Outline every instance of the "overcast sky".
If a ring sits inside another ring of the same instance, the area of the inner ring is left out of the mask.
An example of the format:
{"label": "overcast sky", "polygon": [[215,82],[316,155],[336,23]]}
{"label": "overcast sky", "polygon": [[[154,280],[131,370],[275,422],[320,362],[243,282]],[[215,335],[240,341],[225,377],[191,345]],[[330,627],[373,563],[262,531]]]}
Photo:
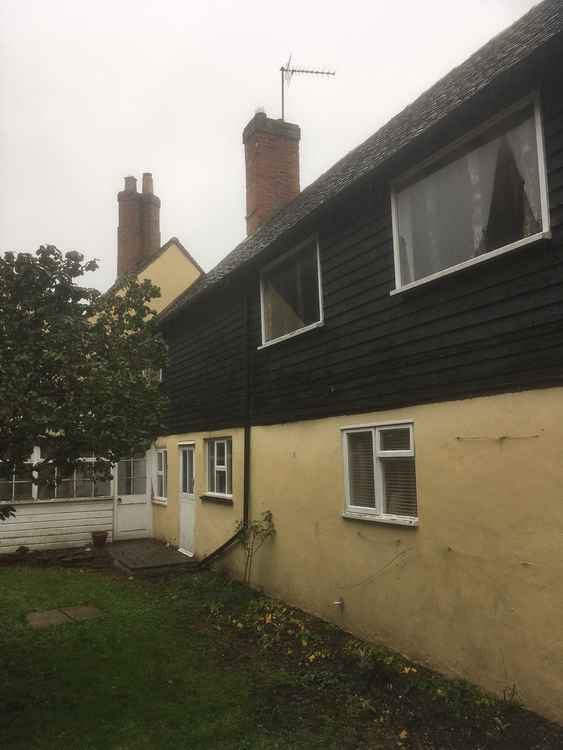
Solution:
{"label": "overcast sky", "polygon": [[336,79],[293,78],[286,101],[286,119],[301,125],[302,188],[308,184],[463,59],[537,3],[533,0],[365,0],[328,1],[204,0],[0,0],[0,250],[33,250],[45,243],[100,259],[100,269],[86,283],[104,290],[114,281],[116,264],[117,194],[126,175],[152,171],[161,204],[162,243],[175,234],[207,271],[244,237],[244,172],[241,132],[259,105],[272,117],[280,117],[280,66],[292,53],[295,64],[336,69]]}

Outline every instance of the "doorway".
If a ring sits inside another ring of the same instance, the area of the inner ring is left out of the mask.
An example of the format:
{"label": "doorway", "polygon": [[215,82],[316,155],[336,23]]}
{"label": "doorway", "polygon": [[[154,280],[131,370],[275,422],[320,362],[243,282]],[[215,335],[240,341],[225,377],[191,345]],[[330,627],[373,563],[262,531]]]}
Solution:
{"label": "doorway", "polygon": [[189,556],[193,556],[195,549],[195,507],[196,503],[195,492],[195,447],[193,443],[179,445],[179,543],[179,551]]}

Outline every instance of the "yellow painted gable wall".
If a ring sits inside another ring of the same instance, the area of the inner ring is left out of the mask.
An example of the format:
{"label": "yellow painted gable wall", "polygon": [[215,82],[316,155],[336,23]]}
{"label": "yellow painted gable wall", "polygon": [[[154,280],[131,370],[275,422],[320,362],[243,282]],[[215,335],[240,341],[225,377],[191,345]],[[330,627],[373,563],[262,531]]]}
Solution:
{"label": "yellow painted gable wall", "polygon": [[201,275],[200,271],[175,243],[171,243],[163,252],[138,275],[138,280],[142,281],[147,279],[160,288],[161,292],[161,297],[153,300],[150,305],[159,313],[169,305],[177,296],[183,292]]}

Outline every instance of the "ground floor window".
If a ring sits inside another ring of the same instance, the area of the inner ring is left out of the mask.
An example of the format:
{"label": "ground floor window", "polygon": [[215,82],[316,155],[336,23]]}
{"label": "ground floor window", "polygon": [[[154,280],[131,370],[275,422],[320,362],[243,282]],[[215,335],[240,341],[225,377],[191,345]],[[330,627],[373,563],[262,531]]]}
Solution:
{"label": "ground floor window", "polygon": [[167,499],[167,449],[156,449],[156,499],[165,500]]}
{"label": "ground floor window", "polygon": [[366,516],[381,520],[416,525],[418,517],[414,440],[414,429],[412,423],[352,427],[343,429],[343,445],[345,480],[346,515]]}
{"label": "ground floor window", "polygon": [[207,461],[207,491],[210,493],[228,497],[232,497],[232,442],[231,438],[219,438],[206,441]]}

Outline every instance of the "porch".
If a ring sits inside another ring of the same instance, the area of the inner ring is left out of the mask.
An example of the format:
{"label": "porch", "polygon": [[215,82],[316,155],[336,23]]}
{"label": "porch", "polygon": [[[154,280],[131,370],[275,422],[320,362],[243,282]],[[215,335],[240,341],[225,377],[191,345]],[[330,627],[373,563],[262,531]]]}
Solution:
{"label": "porch", "polygon": [[[108,541],[145,538],[152,537],[152,508],[154,451],[149,451],[121,461],[113,469],[113,479],[92,481],[86,469],[78,468],[53,487],[38,486],[33,480],[32,467],[8,480],[0,481],[0,502],[14,506],[15,515],[0,524],[0,554],[13,554],[23,547],[36,551],[59,550],[84,547],[92,544],[92,531],[107,531]],[[41,457],[40,450],[36,447],[32,459],[38,462]]]}

